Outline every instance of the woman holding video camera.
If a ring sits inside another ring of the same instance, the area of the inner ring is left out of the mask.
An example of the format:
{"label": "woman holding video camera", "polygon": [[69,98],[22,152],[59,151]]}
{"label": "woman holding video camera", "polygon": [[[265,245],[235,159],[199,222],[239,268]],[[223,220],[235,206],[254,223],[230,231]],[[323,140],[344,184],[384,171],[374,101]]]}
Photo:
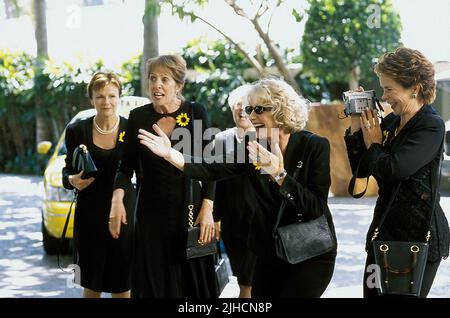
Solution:
{"label": "woman holding video camera", "polygon": [[[83,298],[99,298],[102,292],[111,293],[113,298],[127,298],[130,294],[130,272],[132,252],[131,233],[132,219],[122,226],[121,230],[123,234],[119,240],[113,239],[109,233],[108,224],[115,173],[123,147],[125,129],[128,121],[117,114],[117,108],[120,100],[122,85],[116,74],[109,72],[98,72],[92,78],[88,86],[88,94],[92,105],[97,111],[96,115],[73,123],[66,127],[65,138],[67,153],[63,170],[63,186],[68,189],[77,189],[78,193],[74,221],[74,231],[75,263],[81,268],[81,286],[84,287]],[[82,144],[85,145],[97,169],[95,176],[84,176],[85,171],[77,172],[72,165],[73,151]],[[133,186],[130,181],[125,187],[126,193],[125,205],[127,210],[131,212],[134,206],[135,195]]]}
{"label": "woman holding video camera", "polygon": [[[367,110],[351,116],[351,126],[346,132],[345,139],[349,160],[355,178],[375,177],[379,187],[379,197],[376,204],[373,219],[366,238],[366,248],[367,254],[366,267],[375,263],[371,242],[374,238],[386,241],[424,241],[429,229],[431,229],[427,262],[419,297],[426,297],[431,287],[441,260],[449,255],[449,230],[447,220],[439,204],[439,165],[442,155],[442,147],[445,130],[444,122],[431,105],[435,97],[434,66],[418,51],[406,48],[399,48],[392,52],[384,54],[374,68],[383,90],[383,100],[390,104],[393,112],[380,121],[376,110]],[[364,277],[364,297],[378,297],[377,288],[370,288],[369,277],[373,271],[367,270]],[[434,201],[434,189],[437,196]],[[379,226],[379,233],[374,232]]]}

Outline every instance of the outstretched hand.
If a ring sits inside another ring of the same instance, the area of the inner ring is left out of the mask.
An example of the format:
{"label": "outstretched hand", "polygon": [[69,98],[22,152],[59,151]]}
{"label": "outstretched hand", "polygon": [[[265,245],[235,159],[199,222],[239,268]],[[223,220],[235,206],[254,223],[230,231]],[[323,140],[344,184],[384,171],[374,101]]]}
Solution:
{"label": "outstretched hand", "polygon": [[139,129],[138,139],[140,139],[140,143],[147,147],[149,149],[155,154],[165,159],[169,158],[171,148],[171,144],[170,140],[157,124],[154,124],[152,127],[158,135],[158,136],[151,133],[143,129]]}

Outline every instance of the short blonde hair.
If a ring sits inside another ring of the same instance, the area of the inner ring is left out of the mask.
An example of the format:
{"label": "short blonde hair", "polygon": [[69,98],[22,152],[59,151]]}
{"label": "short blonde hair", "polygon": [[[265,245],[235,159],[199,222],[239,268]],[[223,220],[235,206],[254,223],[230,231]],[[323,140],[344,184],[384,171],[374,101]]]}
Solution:
{"label": "short blonde hair", "polygon": [[278,127],[284,129],[289,133],[301,131],[305,126],[308,119],[310,105],[309,101],[300,96],[292,87],[281,79],[271,78],[265,78],[254,83],[252,88],[248,95],[249,103],[253,105],[269,106],[273,107],[273,112],[274,120]]}
{"label": "short blonde hair", "polygon": [[[235,105],[239,102],[247,99],[248,92],[252,89],[252,85],[248,84],[245,84],[238,87],[232,91],[229,95],[228,100],[228,104],[232,110],[234,109]],[[247,105],[243,105],[244,108]]]}
{"label": "short blonde hair", "polygon": [[90,82],[88,85],[87,89],[89,98],[92,99],[94,91],[100,90],[101,89],[105,87],[106,85],[111,84],[115,85],[118,88],[119,92],[119,96],[121,96],[122,92],[122,84],[119,78],[115,73],[111,72],[98,72],[96,73],[95,73]]}

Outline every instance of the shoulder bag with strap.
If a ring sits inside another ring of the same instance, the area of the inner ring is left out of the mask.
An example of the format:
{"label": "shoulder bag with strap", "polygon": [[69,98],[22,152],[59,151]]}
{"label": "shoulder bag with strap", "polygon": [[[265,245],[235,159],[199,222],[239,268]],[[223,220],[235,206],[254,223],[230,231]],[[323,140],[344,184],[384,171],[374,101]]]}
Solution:
{"label": "shoulder bag with strap", "polygon": [[[315,219],[307,221],[300,220],[296,223],[291,224],[280,227],[278,226],[288,201],[284,199],[280,207],[272,235],[275,241],[275,248],[278,257],[288,263],[292,264],[296,264],[331,251],[336,248],[336,242],[331,233],[325,214]],[[293,177],[296,181],[303,165],[303,158],[312,135],[308,136],[297,166],[296,170]]]}
{"label": "shoulder bag with strap", "polygon": [[[431,221],[433,217],[436,224],[437,222],[435,210],[437,199],[438,186],[440,178],[440,170],[442,161],[440,158],[436,177],[436,171],[432,168],[431,172],[432,186],[432,196],[431,215],[428,224],[428,230],[423,242],[393,241],[388,241],[376,240],[379,234],[379,231],[387,216],[391,208],[393,202],[401,186],[401,181],[391,197],[386,209],[376,227],[372,239],[372,247],[377,268],[376,283],[379,295],[394,295],[419,297],[423,278],[428,256],[429,242],[431,230]],[[435,179],[439,179],[437,184],[432,185]],[[438,154],[442,154],[442,145]]]}

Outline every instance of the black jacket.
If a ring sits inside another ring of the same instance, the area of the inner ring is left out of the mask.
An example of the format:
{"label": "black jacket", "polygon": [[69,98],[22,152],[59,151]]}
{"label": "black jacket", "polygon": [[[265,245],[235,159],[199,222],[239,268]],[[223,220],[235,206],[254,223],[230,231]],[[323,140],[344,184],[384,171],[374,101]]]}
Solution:
{"label": "black jacket", "polygon": [[351,135],[348,128],[345,138],[349,160],[353,172],[358,178],[367,177],[371,175],[376,179],[379,187],[379,197],[377,201],[372,222],[366,237],[366,249],[368,249],[374,230],[379,224],[380,218],[385,211],[391,197],[400,183],[399,189],[386,218],[380,229],[379,239],[386,240],[413,241],[425,241],[431,219],[431,235],[428,260],[432,262],[449,255],[449,227],[445,216],[439,203],[439,191],[437,191],[436,206],[436,223],[435,218],[431,218],[432,206],[432,189],[439,189],[438,167],[442,154],[442,146],[445,130],[445,126],[443,121],[431,106],[425,105],[403,128],[398,135],[394,136],[395,130],[400,121],[400,117],[392,113],[383,119],[381,126],[383,133],[383,139],[382,144],[372,144],[370,148],[366,150],[361,130]]}
{"label": "black jacket", "polygon": [[[254,189],[256,211],[252,217],[248,243],[250,248],[258,257],[276,258],[272,232],[281,203],[285,198],[288,202],[280,226],[296,222],[301,213],[303,220],[314,219],[325,214],[333,234],[335,233],[332,218],[327,203],[329,188],[331,183],[329,162],[330,158],[330,148],[328,140],[324,138],[306,131],[301,131],[290,136],[284,159],[284,165],[288,174],[281,187],[276,183],[271,181],[267,174],[263,174],[251,163],[210,163],[185,163],[185,174],[190,177],[205,181],[226,179],[246,172]],[[312,135],[308,148],[303,158],[303,165],[297,180],[293,179],[293,175],[300,157],[308,135]]]}

